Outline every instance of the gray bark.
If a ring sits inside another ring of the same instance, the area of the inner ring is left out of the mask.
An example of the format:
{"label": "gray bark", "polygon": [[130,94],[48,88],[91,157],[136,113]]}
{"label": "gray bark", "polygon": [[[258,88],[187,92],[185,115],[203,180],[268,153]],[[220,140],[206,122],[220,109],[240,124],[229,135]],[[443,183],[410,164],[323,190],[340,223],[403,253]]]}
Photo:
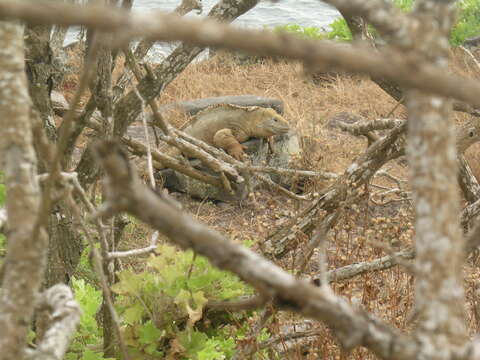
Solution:
{"label": "gray bark", "polygon": [[[430,357],[434,355],[439,359],[448,359],[455,350],[464,346],[467,339],[463,307],[458,305],[464,303],[462,266],[464,258],[464,242],[458,222],[459,206],[459,195],[456,176],[457,162],[455,147],[454,121],[451,116],[452,102],[446,99],[410,90],[407,94],[407,106],[409,113],[407,151],[416,216],[415,234],[416,261],[415,304],[417,323],[415,336],[423,346],[421,355]],[[439,67],[447,68],[449,52],[447,37],[453,22],[453,1],[442,1],[424,0],[416,2],[415,15],[419,24],[416,30],[416,41],[412,48],[424,61],[433,62]]]}
{"label": "gray bark", "polygon": [[35,26],[27,26],[25,30],[26,60],[26,70],[31,98],[36,109],[39,113],[44,125],[48,137],[51,141],[55,141],[57,136],[54,120],[54,114],[50,98],[50,95],[54,86],[55,69],[53,63],[53,54],[50,45],[50,33],[53,26],[43,25],[37,25]]}
{"label": "gray bark", "polygon": [[37,213],[40,206],[40,190],[37,178],[37,161],[32,143],[32,132],[29,113],[30,109],[30,102],[24,70],[24,56],[23,29],[19,24],[2,22],[0,26],[0,63],[2,70],[0,74],[0,111],[1,115],[0,120],[0,153],[5,162],[5,175],[7,194],[6,208],[7,212],[8,242],[7,253],[5,261],[2,290],[0,294],[0,359],[22,359],[28,332],[32,320],[36,297],[42,282],[46,263],[48,239],[43,228],[37,226]]}

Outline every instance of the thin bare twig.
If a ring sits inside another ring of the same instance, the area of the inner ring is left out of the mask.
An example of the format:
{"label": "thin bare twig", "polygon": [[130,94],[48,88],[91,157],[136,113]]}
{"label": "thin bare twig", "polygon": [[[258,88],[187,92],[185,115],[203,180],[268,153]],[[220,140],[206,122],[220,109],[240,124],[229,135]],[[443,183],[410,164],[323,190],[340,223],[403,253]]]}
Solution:
{"label": "thin bare twig", "polygon": [[145,102],[144,100],[138,91],[137,87],[133,85],[133,90],[136,95],[141,103],[141,116],[144,133],[147,153],[147,170],[151,187],[154,188],[156,187],[156,183],[154,178],[152,158],[151,149],[147,124],[145,110]]}
{"label": "thin bare twig", "polygon": [[347,123],[339,121],[337,126],[344,131],[356,136],[363,135],[365,136],[369,133],[376,130],[384,130],[391,129],[397,126],[399,126],[405,121],[397,119],[377,119],[369,121],[364,121],[352,124]]}
{"label": "thin bare twig", "polygon": [[258,351],[266,349],[271,347],[279,343],[297,339],[320,336],[324,334],[324,330],[318,329],[314,329],[306,331],[300,332],[295,332],[288,334],[281,335],[262,342],[257,345]]}
{"label": "thin bare twig", "polygon": [[247,166],[247,169],[251,171],[257,172],[270,173],[280,175],[284,175],[304,177],[316,177],[329,180],[331,179],[335,179],[339,176],[335,173],[324,171],[311,171],[295,169],[290,169],[273,167],[265,166],[253,166],[249,165],[251,166]]}
{"label": "thin bare twig", "polygon": [[234,356],[232,360],[238,360],[251,358],[251,356],[259,350],[258,348],[256,339],[270,318],[273,314],[274,310],[273,311],[273,306],[267,304],[267,306],[261,313],[259,318],[256,323],[250,331],[248,335],[247,335],[250,341],[246,344],[244,348],[238,349]]}
{"label": "thin bare twig", "polygon": [[147,254],[153,253],[157,248],[157,244],[159,235],[158,231],[155,231],[152,235],[151,241],[149,246],[144,248],[136,249],[125,251],[123,251],[109,252],[107,258],[108,259],[120,258],[129,257]]}
{"label": "thin bare twig", "polygon": [[[77,220],[76,224],[84,234],[90,246],[90,250],[92,254],[92,260],[94,269],[98,276],[104,297],[106,303],[112,318],[112,322],[114,326],[115,332],[124,360],[128,360],[130,359],[125,341],[124,341],[122,333],[120,329],[120,320],[114,306],[111,292],[103,266],[103,262],[102,257],[97,248],[90,230],[84,221],[80,211],[72,196],[67,196],[66,202],[68,204]],[[99,225],[100,235],[103,238],[100,221],[97,220],[97,225]],[[107,243],[104,239],[102,243]]]}
{"label": "thin bare twig", "polygon": [[274,189],[283,194],[295,200],[303,201],[307,201],[312,200],[312,196],[311,195],[305,196],[298,195],[294,193],[279,185],[270,179],[269,177],[256,173],[252,175],[257,178]]}
{"label": "thin bare twig", "polygon": [[479,71],[480,69],[480,63],[477,59],[472,53],[472,52],[463,46],[460,46],[461,49],[471,58],[478,68]]}

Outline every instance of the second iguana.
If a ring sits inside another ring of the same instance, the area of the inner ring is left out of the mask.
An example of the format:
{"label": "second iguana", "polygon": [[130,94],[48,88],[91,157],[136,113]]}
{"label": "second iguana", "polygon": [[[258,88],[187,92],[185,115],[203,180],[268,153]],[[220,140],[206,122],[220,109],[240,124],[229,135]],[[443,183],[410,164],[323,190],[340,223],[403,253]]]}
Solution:
{"label": "second iguana", "polygon": [[244,147],[240,144],[251,138],[264,138],[287,133],[290,129],[288,122],[273,109],[254,106],[246,107],[227,104],[222,104],[209,107],[197,114],[180,129],[186,133],[205,142],[210,145],[223,149],[234,158],[238,160],[242,160],[244,155]]}

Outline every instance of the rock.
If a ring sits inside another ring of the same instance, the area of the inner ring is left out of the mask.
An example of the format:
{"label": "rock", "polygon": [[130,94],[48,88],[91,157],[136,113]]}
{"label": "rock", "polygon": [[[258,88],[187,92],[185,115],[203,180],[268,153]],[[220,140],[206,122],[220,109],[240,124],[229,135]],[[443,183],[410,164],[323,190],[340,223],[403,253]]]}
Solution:
{"label": "rock", "polygon": [[69,109],[69,103],[61,92],[53,90],[51,93],[51,100],[53,109],[56,115],[63,116],[65,112]]}
{"label": "rock", "polygon": [[167,112],[174,109],[179,109],[190,115],[194,115],[198,112],[212,105],[225,104],[230,104],[242,106],[253,106],[270,107],[276,110],[278,113],[283,114],[283,101],[276,99],[263,97],[252,95],[243,95],[239,96],[227,96],[207,98],[178,102],[164,105],[159,108],[161,113]]}
{"label": "rock", "polygon": [[480,34],[479,36],[473,37],[465,40],[463,44],[465,46],[471,48],[480,47]]}

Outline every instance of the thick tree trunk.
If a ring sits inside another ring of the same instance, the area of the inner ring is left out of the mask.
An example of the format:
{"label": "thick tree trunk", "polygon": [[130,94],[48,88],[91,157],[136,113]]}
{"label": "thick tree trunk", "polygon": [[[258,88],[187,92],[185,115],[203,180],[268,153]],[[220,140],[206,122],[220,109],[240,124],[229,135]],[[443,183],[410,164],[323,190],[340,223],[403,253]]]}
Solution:
{"label": "thick tree trunk", "polygon": [[50,95],[54,85],[54,77],[53,54],[50,45],[50,38],[51,26],[40,25],[34,26],[27,26],[25,30],[26,66],[26,71],[28,78],[29,92],[35,107],[39,113],[42,119],[48,137],[51,141],[55,141],[57,136],[53,110],[51,104]]}
{"label": "thick tree trunk", "polygon": [[[411,176],[411,185],[414,199],[416,215],[416,265],[415,302],[418,325],[416,332],[417,339],[423,346],[423,355],[431,356],[436,352],[439,359],[450,358],[453,349],[464,345],[467,338],[464,316],[464,298],[462,268],[464,257],[464,242],[458,222],[459,206],[459,195],[456,176],[457,162],[454,125],[452,117],[452,102],[437,96],[426,95],[410,89],[407,94],[407,106],[409,111],[407,152]],[[447,37],[453,20],[453,1],[442,1],[424,0],[418,1],[415,13],[419,24],[416,35],[417,42],[412,47],[428,62],[435,62],[438,66],[447,68],[449,53]]]}
{"label": "thick tree trunk", "polygon": [[[51,142],[56,142],[57,135],[50,95],[54,84],[55,78],[59,78],[59,69],[55,69],[53,53],[50,44],[51,26],[41,25],[37,26],[27,26],[25,30],[26,71],[28,78],[29,92],[34,104],[34,109],[41,118],[47,136]],[[48,260],[48,270],[46,274],[45,284],[47,288],[59,283],[68,283],[69,279],[77,266],[83,246],[81,239],[71,226],[71,214],[58,212],[51,215],[48,229],[50,241]],[[41,167],[42,173],[49,170]]]}
{"label": "thick tree trunk", "polygon": [[24,67],[23,29],[19,24],[2,22],[0,26],[0,84],[0,114],[0,132],[0,153],[5,161],[5,176],[7,193],[8,235],[8,244],[0,302],[0,359],[22,359],[28,331],[32,320],[36,298],[44,276],[48,244],[48,239],[43,228],[36,228],[38,211],[40,206],[40,190],[37,178],[37,160],[34,152],[30,119],[30,104]]}
{"label": "thick tree trunk", "polygon": [[71,214],[62,206],[62,210],[51,215],[49,221],[49,243],[48,266],[45,279],[45,288],[49,288],[54,285],[60,283],[68,284],[80,260],[81,253],[84,247],[82,241],[82,237],[75,230],[72,226],[73,219]]}

